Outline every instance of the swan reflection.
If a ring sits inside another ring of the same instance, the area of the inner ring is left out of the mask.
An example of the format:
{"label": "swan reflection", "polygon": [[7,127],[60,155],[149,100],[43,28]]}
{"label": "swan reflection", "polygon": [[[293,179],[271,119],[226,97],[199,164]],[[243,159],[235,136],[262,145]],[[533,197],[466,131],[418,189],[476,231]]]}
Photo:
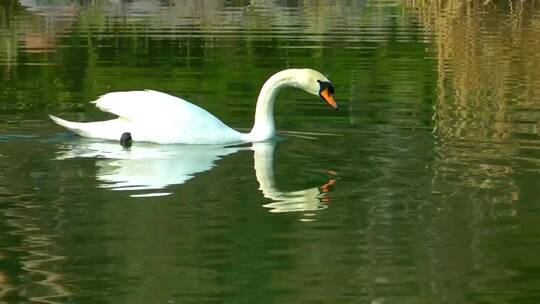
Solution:
{"label": "swan reflection", "polygon": [[[263,206],[270,209],[270,212],[278,213],[283,212],[308,211],[314,211],[326,208],[329,201],[327,194],[330,188],[336,181],[334,178],[330,178],[328,182],[319,187],[315,187],[293,191],[280,191],[277,186],[274,175],[273,163],[274,151],[276,146],[275,142],[258,142],[253,144],[252,148],[254,152],[254,166],[256,177],[260,185],[259,189],[263,193],[264,197],[274,201]],[[331,175],[335,175],[335,173],[330,172]]]}
{"label": "swan reflection", "polygon": [[114,190],[147,190],[145,194],[130,194],[134,197],[169,195],[170,193],[162,190],[172,185],[185,183],[199,173],[212,169],[218,160],[228,155],[244,150],[252,150],[254,154],[254,163],[255,175],[259,185],[259,189],[265,198],[272,200],[272,202],[262,205],[275,213],[305,211],[314,211],[326,208],[326,204],[329,200],[327,194],[331,186],[335,183],[335,179],[331,178],[321,186],[293,191],[280,191],[275,180],[273,165],[276,142],[272,141],[253,143],[251,147],[247,146],[235,146],[231,147],[208,145],[161,145],[138,143],[129,148],[125,148],[115,142],[96,141],[85,139],[80,139],[62,145],[56,159],[60,160],[85,157],[96,158],[97,173],[96,177],[99,182],[99,187]]}

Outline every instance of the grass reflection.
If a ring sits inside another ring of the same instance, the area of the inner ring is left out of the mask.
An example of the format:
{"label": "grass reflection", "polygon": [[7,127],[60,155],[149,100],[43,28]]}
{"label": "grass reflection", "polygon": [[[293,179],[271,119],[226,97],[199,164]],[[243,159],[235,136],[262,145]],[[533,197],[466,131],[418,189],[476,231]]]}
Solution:
{"label": "grass reflection", "polygon": [[[539,137],[537,132],[540,109],[540,12],[538,4],[533,1],[406,1],[407,5],[416,10],[427,38],[432,39],[437,63],[437,99],[434,109],[435,160],[433,166],[432,191],[437,198],[429,228],[433,237],[426,252],[430,267],[427,272],[434,293],[451,302],[482,301],[493,301],[494,291],[507,289],[506,281],[521,282],[520,291],[534,289],[532,281],[518,264],[510,262],[506,263],[508,242],[520,222],[531,216],[524,211],[531,202],[526,200],[527,184],[519,180],[537,166]],[[465,289],[453,283],[449,277],[470,282],[471,286]],[[519,248],[520,255],[526,254],[527,248]],[[510,299],[512,295],[506,294],[500,297]]]}
{"label": "grass reflection", "polygon": [[[538,139],[538,121],[540,117],[540,42],[540,10],[535,2],[425,1],[411,1],[407,3],[417,10],[421,21],[425,27],[426,34],[434,40],[438,71],[437,96],[434,117],[441,167],[440,177],[450,172],[461,176],[461,180],[468,186],[483,188],[501,188],[493,179],[512,176],[517,173],[509,161],[518,157],[523,159],[523,149],[529,149],[531,139]],[[507,189],[513,193],[519,190],[509,182]],[[501,144],[512,140],[515,145]],[[517,193],[510,197],[520,197]]]}
{"label": "grass reflection", "polygon": [[493,139],[506,139],[513,136],[536,135],[536,124],[539,118],[538,113],[534,111],[523,111],[527,109],[540,109],[540,39],[540,12],[537,4],[533,1],[501,2],[483,1],[409,1],[410,5],[418,10],[421,22],[426,26],[426,34],[433,37],[438,64],[438,99],[435,116],[437,127],[437,133],[446,138]]}

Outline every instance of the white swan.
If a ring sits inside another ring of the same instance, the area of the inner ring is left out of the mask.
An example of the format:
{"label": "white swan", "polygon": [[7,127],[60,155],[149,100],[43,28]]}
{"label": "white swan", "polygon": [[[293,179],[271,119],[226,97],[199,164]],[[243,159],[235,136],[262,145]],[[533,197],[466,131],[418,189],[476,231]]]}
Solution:
{"label": "white swan", "polygon": [[120,140],[123,133],[130,132],[133,140],[166,144],[182,143],[187,144],[225,144],[262,141],[272,138],[275,134],[275,129],[273,113],[274,101],[277,93],[281,88],[289,86],[300,88],[314,95],[319,95],[335,109],[339,108],[332,96],[335,88],[323,74],[311,69],[287,69],[273,75],[264,83],[257,100],[254,125],[250,133],[241,133],[229,127],[209,112],[185,100],[163,93],[152,90],[108,93],[93,102],[101,110],[115,114],[120,117],[111,120],[85,123],[72,122],[50,115],[53,120],[58,124],[65,127],[82,136],[112,140]]}

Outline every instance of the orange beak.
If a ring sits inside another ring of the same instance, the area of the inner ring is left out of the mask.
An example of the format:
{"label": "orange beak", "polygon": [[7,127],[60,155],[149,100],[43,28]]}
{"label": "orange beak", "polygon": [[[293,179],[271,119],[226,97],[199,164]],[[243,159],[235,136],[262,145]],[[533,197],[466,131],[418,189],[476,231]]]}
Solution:
{"label": "orange beak", "polygon": [[336,102],[330,92],[329,88],[325,88],[320,92],[320,96],[330,105],[336,110],[338,109],[338,106]]}

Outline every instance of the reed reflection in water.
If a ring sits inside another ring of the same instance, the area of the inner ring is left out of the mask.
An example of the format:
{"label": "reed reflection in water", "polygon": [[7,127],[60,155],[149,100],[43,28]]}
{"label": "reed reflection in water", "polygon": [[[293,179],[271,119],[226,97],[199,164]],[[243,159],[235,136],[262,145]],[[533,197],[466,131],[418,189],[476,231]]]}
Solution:
{"label": "reed reflection in water", "polygon": [[[500,299],[512,299],[512,293],[525,296],[538,289],[538,278],[528,274],[528,270],[540,266],[529,253],[528,245],[535,242],[536,237],[526,232],[534,230],[530,224],[536,218],[534,197],[540,195],[536,187],[529,187],[540,171],[540,137],[538,132],[540,124],[540,10],[537,1],[407,1],[408,6],[417,12],[426,36],[433,41],[433,52],[437,60],[437,99],[434,110],[435,161],[433,165],[432,192],[440,196],[430,229],[434,235],[429,253],[431,262],[433,288],[443,298],[453,302],[472,302],[490,299],[490,295],[502,290],[509,291]],[[453,277],[467,277],[470,287],[466,290],[449,282],[443,274],[445,269],[452,269]],[[449,225],[458,218],[464,223],[462,229]],[[510,251],[518,256],[507,259]],[[513,241],[520,234],[520,242]]]}
{"label": "reed reflection in water", "polygon": [[506,2],[502,3],[470,1],[442,1],[420,2],[409,1],[410,6],[418,11],[420,20],[425,26],[426,36],[433,38],[437,60],[437,99],[434,116],[437,154],[436,176],[448,176],[468,187],[500,189],[502,185],[492,180],[507,176],[508,202],[519,201],[520,191],[511,181],[512,177],[528,170],[537,171],[540,147],[540,137],[538,131],[540,116],[540,23],[540,9],[535,1]]}
{"label": "reed reflection in water", "polygon": [[438,83],[438,101],[436,107],[437,132],[442,138],[501,140],[510,138],[523,139],[528,135],[538,136],[537,124],[540,117],[540,50],[540,13],[537,3],[530,1],[507,2],[496,5],[483,4],[477,1],[433,1],[415,5],[418,10],[421,20],[426,27],[426,35],[433,37],[437,59]]}

